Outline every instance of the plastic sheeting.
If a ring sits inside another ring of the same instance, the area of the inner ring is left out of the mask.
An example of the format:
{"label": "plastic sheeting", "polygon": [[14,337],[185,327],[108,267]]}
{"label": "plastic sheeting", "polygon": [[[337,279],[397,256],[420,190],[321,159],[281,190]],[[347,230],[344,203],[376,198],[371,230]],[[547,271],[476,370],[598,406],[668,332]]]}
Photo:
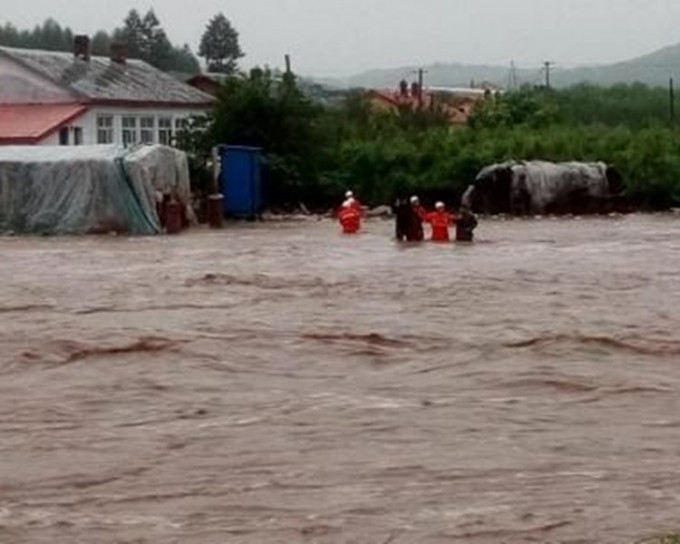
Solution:
{"label": "plastic sheeting", "polygon": [[155,202],[164,194],[172,194],[189,209],[190,184],[187,159],[184,153],[169,147],[156,145],[125,150],[116,146],[75,146],[71,147],[25,146],[0,147],[0,233],[31,234],[84,234],[116,231],[133,235],[158,234],[161,230]]}
{"label": "plastic sheeting", "polygon": [[492,165],[483,169],[478,175],[473,186],[470,186],[463,196],[462,203],[469,206],[476,198],[485,197],[487,202],[492,200],[498,207],[507,208],[493,211],[509,212],[520,211],[535,213],[544,213],[552,207],[568,208],[575,200],[595,202],[602,201],[611,196],[607,172],[607,166],[603,163],[590,163],[576,162],[554,163],[539,161],[511,162]]}
{"label": "plastic sheeting", "polygon": [[579,162],[553,163],[538,161],[532,161],[513,166],[513,198],[521,198],[521,194],[524,190],[530,196],[533,212],[544,212],[549,205],[567,198],[576,193],[581,193],[591,198],[596,199],[604,198],[608,195],[609,189],[606,173],[606,165],[602,163],[583,163]]}

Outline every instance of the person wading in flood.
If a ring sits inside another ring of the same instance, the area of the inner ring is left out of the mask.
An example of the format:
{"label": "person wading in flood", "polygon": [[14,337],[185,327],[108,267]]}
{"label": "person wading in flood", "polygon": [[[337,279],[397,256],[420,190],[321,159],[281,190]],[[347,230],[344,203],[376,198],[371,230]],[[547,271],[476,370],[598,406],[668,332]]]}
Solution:
{"label": "person wading in flood", "polygon": [[424,220],[432,226],[432,234],[431,241],[442,243],[446,243],[450,241],[449,230],[449,225],[455,224],[456,220],[455,216],[449,213],[445,210],[445,206],[443,202],[437,202],[435,206],[435,211],[427,214]]}
{"label": "person wading in flood", "polygon": [[412,226],[411,237],[407,239],[410,241],[423,241],[424,237],[423,222],[427,213],[425,209],[421,205],[418,197],[413,195],[410,199],[410,207],[412,211]]}
{"label": "person wading in flood", "polygon": [[349,190],[345,193],[345,201],[346,203],[350,203],[352,207],[354,207],[361,215],[363,212],[363,207],[359,200],[355,198],[353,191]]}
{"label": "person wading in flood", "polygon": [[338,213],[338,218],[344,234],[354,234],[358,233],[361,227],[361,214],[356,206],[353,198],[348,198],[343,204]]}
{"label": "person wading in flood", "polygon": [[473,242],[474,231],[478,224],[477,218],[475,216],[467,205],[461,205],[460,212],[456,222],[456,242]]}
{"label": "person wading in flood", "polygon": [[403,241],[415,242],[424,240],[424,234],[422,224],[422,219],[426,213],[420,205],[417,197],[411,197],[411,200],[397,199],[394,209],[396,220],[396,240]]}

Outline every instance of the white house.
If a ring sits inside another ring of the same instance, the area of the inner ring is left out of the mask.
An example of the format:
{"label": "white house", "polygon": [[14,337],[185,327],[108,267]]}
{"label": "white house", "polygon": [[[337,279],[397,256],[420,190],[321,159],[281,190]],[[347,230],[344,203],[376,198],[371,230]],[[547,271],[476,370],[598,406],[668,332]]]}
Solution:
{"label": "white house", "polygon": [[185,125],[191,116],[203,114],[211,109],[214,97],[184,83],[140,60],[127,59],[123,46],[113,46],[110,58],[90,56],[89,37],[76,35],[73,53],[34,50],[0,47],[0,144],[32,144],[53,145],[162,143],[171,144],[177,131]]}

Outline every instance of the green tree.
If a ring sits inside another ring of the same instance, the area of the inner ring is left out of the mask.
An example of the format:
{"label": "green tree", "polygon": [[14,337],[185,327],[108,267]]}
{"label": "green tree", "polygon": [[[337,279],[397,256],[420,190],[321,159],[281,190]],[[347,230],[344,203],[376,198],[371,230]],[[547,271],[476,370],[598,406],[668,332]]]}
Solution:
{"label": "green tree", "polygon": [[178,57],[173,47],[152,8],[142,17],[137,10],[132,9],[125,18],[123,27],[114,31],[114,40],[123,42],[127,45],[129,57],[141,59],[162,70],[170,70],[175,69],[173,63]]}
{"label": "green tree", "polygon": [[144,54],[147,49],[146,42],[146,34],[143,21],[139,13],[136,9],[132,9],[128,13],[124,20],[123,27],[114,32],[115,41],[121,41],[126,44],[128,55],[133,58],[143,58]]}
{"label": "green tree", "polygon": [[221,12],[210,20],[202,37],[199,50],[199,55],[205,59],[209,71],[227,74],[233,74],[237,67],[238,60],[244,56],[239,44],[239,35],[230,22]]}
{"label": "green tree", "polygon": [[108,56],[110,53],[112,38],[106,31],[100,30],[93,37],[91,42],[91,46],[92,54],[96,56]]}
{"label": "green tree", "polygon": [[198,60],[191,50],[188,44],[185,44],[181,47],[173,47],[169,62],[170,70],[191,74],[195,74],[201,71],[199,62]]}

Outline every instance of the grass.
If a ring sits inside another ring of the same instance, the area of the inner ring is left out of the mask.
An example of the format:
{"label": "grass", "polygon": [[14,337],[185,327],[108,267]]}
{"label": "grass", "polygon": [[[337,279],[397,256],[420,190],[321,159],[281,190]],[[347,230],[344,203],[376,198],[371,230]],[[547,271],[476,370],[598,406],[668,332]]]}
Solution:
{"label": "grass", "polygon": [[672,534],[664,536],[658,537],[641,542],[638,544],[680,544],[680,533],[678,534]]}

